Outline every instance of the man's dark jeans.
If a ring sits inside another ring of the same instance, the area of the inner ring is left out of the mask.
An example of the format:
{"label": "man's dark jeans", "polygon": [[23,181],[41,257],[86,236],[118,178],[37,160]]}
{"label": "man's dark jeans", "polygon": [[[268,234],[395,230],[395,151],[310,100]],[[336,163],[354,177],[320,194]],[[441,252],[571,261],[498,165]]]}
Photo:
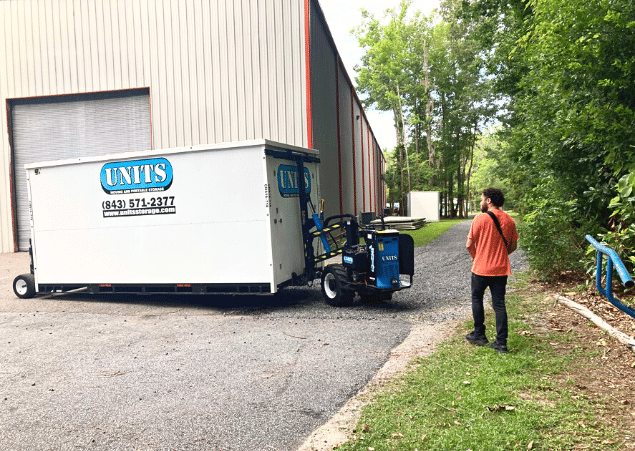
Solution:
{"label": "man's dark jeans", "polygon": [[491,295],[493,308],[495,313],[497,334],[496,339],[499,343],[506,344],[508,336],[508,331],[507,314],[505,304],[505,296],[506,292],[507,276],[482,276],[472,273],[471,285],[472,291],[472,310],[474,322],[474,330],[480,335],[485,335],[485,326],[484,322],[485,318],[483,300],[485,289],[489,286]]}

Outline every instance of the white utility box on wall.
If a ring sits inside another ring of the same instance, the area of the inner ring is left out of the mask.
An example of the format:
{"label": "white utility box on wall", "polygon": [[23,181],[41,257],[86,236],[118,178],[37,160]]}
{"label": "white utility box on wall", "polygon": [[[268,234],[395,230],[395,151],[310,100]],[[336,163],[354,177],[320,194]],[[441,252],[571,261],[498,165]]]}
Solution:
{"label": "white utility box on wall", "polygon": [[275,293],[282,284],[303,273],[305,265],[299,195],[298,160],[302,161],[305,191],[317,209],[319,197],[319,152],[264,140],[120,154],[26,165],[31,219],[33,269],[37,291],[62,291],[75,287],[89,287],[90,292],[193,292],[197,293],[238,292]]}
{"label": "white utility box on wall", "polygon": [[437,222],[440,220],[439,211],[439,206],[440,200],[439,191],[420,191],[418,192],[409,192],[407,197],[408,203],[408,212],[409,216],[419,218],[425,218],[426,222]]}

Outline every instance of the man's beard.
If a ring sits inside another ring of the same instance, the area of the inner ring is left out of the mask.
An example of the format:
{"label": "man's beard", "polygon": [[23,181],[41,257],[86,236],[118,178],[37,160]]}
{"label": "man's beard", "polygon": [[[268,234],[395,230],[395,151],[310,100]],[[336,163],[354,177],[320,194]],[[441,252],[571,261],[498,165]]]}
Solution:
{"label": "man's beard", "polygon": [[486,213],[488,211],[488,207],[487,204],[481,204],[481,211],[482,213]]}

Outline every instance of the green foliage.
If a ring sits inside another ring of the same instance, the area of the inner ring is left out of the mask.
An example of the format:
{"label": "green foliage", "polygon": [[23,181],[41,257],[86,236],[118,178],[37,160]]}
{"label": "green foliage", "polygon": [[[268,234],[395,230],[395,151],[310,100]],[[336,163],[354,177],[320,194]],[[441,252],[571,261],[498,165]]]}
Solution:
{"label": "green foliage", "polygon": [[[631,230],[628,221],[628,204],[617,181],[623,179],[635,157],[635,96],[632,88],[635,84],[635,4],[629,0],[586,2],[572,2],[564,0],[529,0],[522,22],[516,22],[515,35],[519,38],[514,49],[509,48],[504,73],[519,75],[507,78],[514,81],[507,120],[501,137],[507,141],[509,150],[505,155],[510,171],[509,182],[518,196],[518,211],[525,215],[525,224],[521,232],[521,241],[531,262],[545,275],[554,276],[560,271],[578,269],[584,259],[582,237],[587,233],[595,235],[603,228],[611,232],[605,239],[623,247],[624,252],[629,252]],[[518,11],[515,5],[493,1],[499,11]],[[621,191],[609,209],[609,201],[616,196],[616,189]]]}
{"label": "green foliage", "polygon": [[466,207],[476,138],[493,116],[497,97],[492,89],[492,81],[482,75],[486,62],[486,55],[482,53],[473,36],[469,25],[458,19],[455,13],[460,7],[459,0],[445,0],[441,7],[442,21],[425,17],[418,13],[408,15],[411,0],[402,0],[397,8],[387,10],[382,21],[363,11],[364,21],[353,31],[365,53],[360,65],[356,67],[358,87],[364,96],[365,106],[392,112],[398,140],[390,175],[386,179],[393,199],[403,202],[408,190],[440,189],[449,216],[467,217]]}
{"label": "green foliage", "polygon": [[536,204],[531,206],[531,212],[525,215],[519,227],[520,246],[526,253],[527,259],[531,265],[543,279],[553,279],[563,272],[572,270],[583,271],[584,265],[586,242],[584,238],[585,232],[582,228],[572,226],[570,219],[575,203],[553,203],[548,199],[543,199],[536,200]]}
{"label": "green foliage", "polygon": [[612,212],[608,231],[600,235],[603,244],[615,250],[626,267],[630,274],[635,274],[635,170],[621,177],[617,185],[617,196],[612,199],[609,207]]}
{"label": "green foliage", "polygon": [[[357,38],[366,51],[357,80],[369,105],[394,112],[400,145],[386,176],[390,191],[402,204],[408,189],[439,189],[448,216],[465,216],[467,202],[474,204],[483,188],[492,185],[503,188],[509,206],[526,218],[519,234],[530,261],[544,276],[553,277],[562,271],[579,269],[585,263],[583,235],[599,236],[631,265],[635,264],[635,229],[633,223],[633,178],[635,154],[635,4],[632,0],[601,0],[589,2],[562,0],[443,0],[438,17],[429,19],[416,14],[408,20],[407,10],[412,1],[403,0],[397,10],[388,10],[384,23],[366,14],[364,23],[357,28]],[[495,117],[501,122],[494,136],[479,137]]]}
{"label": "green foliage", "polygon": [[[393,113],[395,129],[397,133],[397,165],[398,177],[391,178],[391,182],[399,182],[389,187],[399,187],[400,203],[405,205],[405,195],[411,186],[410,180],[411,166],[410,159],[405,147],[408,109],[406,100],[418,90],[418,77],[415,72],[416,64],[412,61],[416,59],[418,42],[415,38],[419,24],[419,13],[411,20],[405,19],[412,0],[402,0],[398,9],[390,9],[386,11],[387,23],[383,23],[365,10],[362,10],[364,21],[353,31],[361,48],[365,51],[361,65],[354,67],[358,74],[356,78],[358,88],[365,97],[363,102],[366,107],[375,107],[383,111],[389,111]],[[404,180],[404,170],[408,180]]]}
{"label": "green foliage", "polygon": [[509,151],[507,142],[501,139],[498,133],[494,132],[482,136],[477,140],[474,158],[474,168],[472,177],[470,183],[471,187],[469,197],[471,204],[473,210],[478,209],[481,194],[484,189],[490,187],[496,187],[501,189],[505,195],[505,209],[508,210],[516,208],[516,200],[519,196],[515,189],[517,186],[510,181],[510,177],[514,172],[514,167],[509,164],[509,160],[505,156]]}

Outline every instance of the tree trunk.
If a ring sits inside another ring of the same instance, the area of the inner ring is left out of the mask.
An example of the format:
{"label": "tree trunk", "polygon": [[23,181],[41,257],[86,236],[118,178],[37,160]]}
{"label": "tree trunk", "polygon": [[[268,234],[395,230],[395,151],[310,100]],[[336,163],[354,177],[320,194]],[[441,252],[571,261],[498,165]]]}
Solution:
{"label": "tree trunk", "polygon": [[397,108],[393,108],[394,124],[396,134],[398,153],[398,169],[400,180],[399,212],[399,216],[402,216],[403,206],[404,180],[403,167],[403,150],[400,144],[401,134],[399,128],[400,127],[399,114]]}
{"label": "tree trunk", "polygon": [[[409,158],[408,151],[405,145],[405,137],[406,131],[405,120],[403,112],[403,108],[401,100],[401,95],[399,85],[397,85],[397,94],[399,102],[399,115],[401,123],[401,132],[400,141],[398,141],[398,145],[401,145],[405,152],[406,163],[407,173],[407,187],[409,193],[411,190],[411,178],[409,162]],[[405,197],[406,193],[402,193],[402,197],[406,198]]]}
{"label": "tree trunk", "polygon": [[[429,68],[428,61],[428,52],[427,41],[424,40],[424,85],[426,101],[425,117],[427,146],[428,154],[428,165],[435,168],[435,153],[432,144],[432,121],[431,114],[433,106],[433,101],[430,95]],[[435,185],[434,171],[429,183],[431,186]]]}
{"label": "tree trunk", "polygon": [[459,159],[459,163],[457,169],[457,197],[458,217],[463,218],[463,200],[464,196],[463,191],[464,186],[463,181],[463,174],[461,161]]}
{"label": "tree trunk", "polygon": [[471,199],[470,190],[471,173],[473,165],[473,161],[476,138],[476,125],[475,123],[472,135],[472,140],[470,148],[469,163],[469,168],[466,175],[466,217],[469,212],[469,207],[468,207],[470,199]]}
{"label": "tree trunk", "polygon": [[447,187],[449,207],[449,218],[455,218],[454,196],[454,192],[453,187],[454,189],[454,183],[453,176],[452,172],[448,172],[448,177],[446,183],[447,183]]}

